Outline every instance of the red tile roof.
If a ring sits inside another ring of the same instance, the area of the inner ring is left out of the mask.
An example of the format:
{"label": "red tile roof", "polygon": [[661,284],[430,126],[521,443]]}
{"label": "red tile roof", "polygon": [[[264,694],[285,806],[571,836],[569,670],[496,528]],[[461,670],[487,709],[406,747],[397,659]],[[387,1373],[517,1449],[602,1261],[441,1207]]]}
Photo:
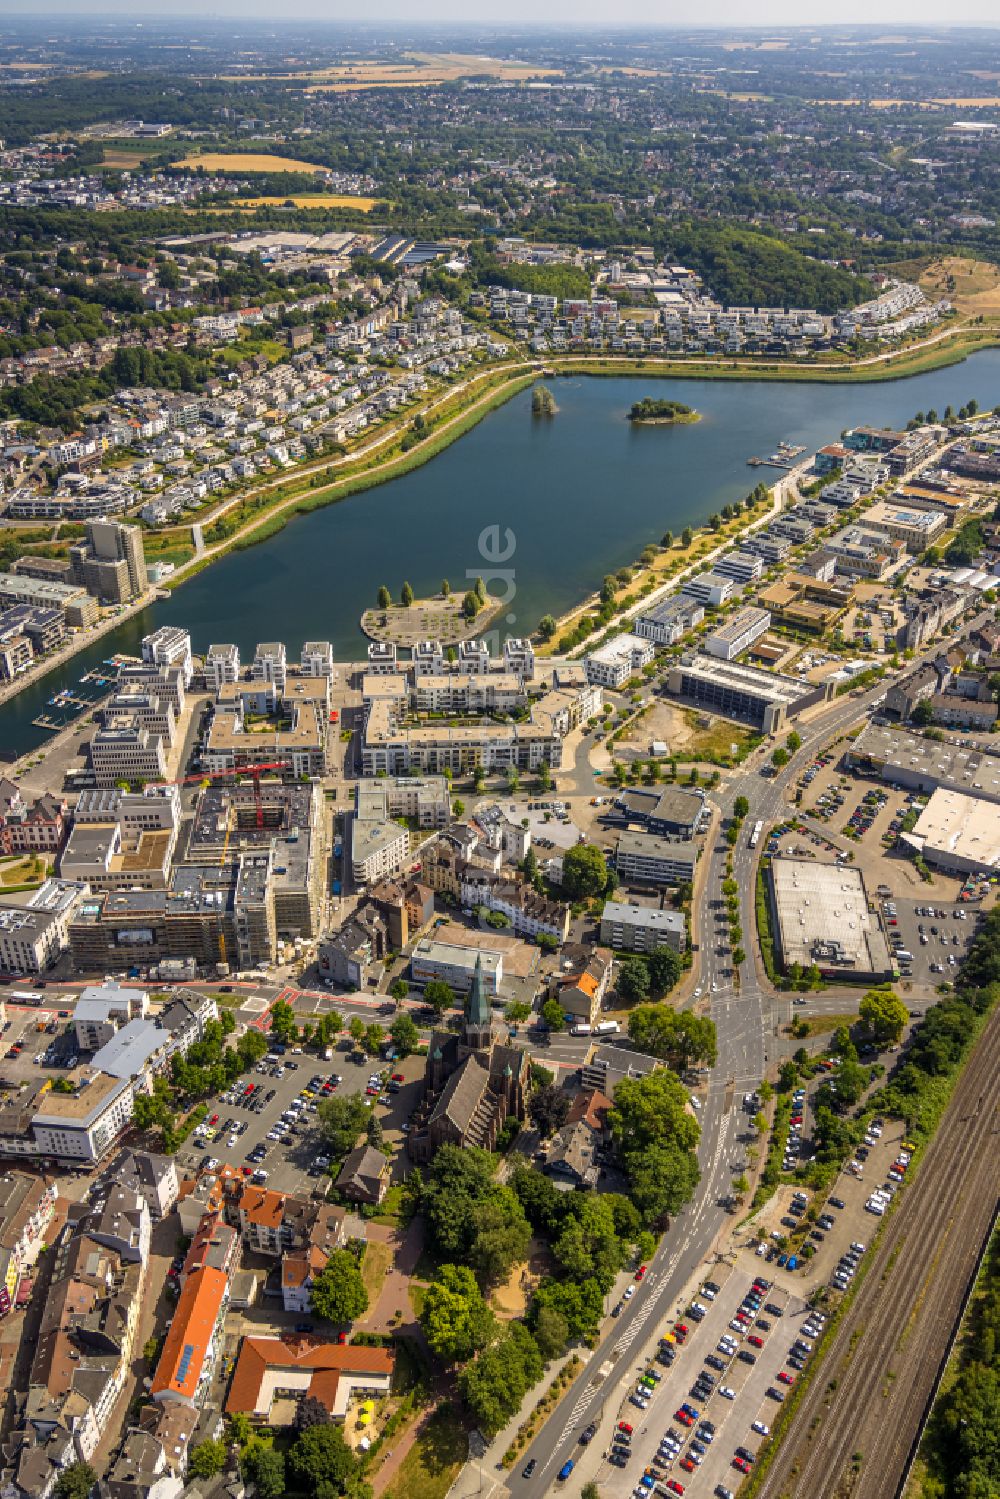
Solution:
{"label": "red tile roof", "polygon": [[211,1340],[228,1286],[228,1277],[223,1271],[206,1266],[194,1270],[185,1282],[157,1367],[151,1389],[152,1397],[179,1399],[191,1402],[196,1391]]}

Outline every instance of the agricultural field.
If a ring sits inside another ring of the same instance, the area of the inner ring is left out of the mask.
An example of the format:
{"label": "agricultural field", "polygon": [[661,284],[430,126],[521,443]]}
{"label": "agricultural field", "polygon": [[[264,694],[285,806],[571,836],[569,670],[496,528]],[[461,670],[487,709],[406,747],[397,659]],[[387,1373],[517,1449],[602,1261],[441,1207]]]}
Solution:
{"label": "agricultural field", "polygon": [[267,153],[245,153],[206,152],[189,154],[171,164],[176,167],[191,170],[202,168],[207,172],[259,173],[264,174],[286,172],[316,174],[327,170],[321,165]]}
{"label": "agricultural field", "polygon": [[968,315],[1000,315],[1000,268],[988,262],[978,261],[956,256],[949,256],[931,263],[920,275],[920,285],[928,296],[947,297],[961,313]]}
{"label": "agricultural field", "polygon": [[303,82],[308,85],[308,92],[345,92],[376,88],[426,87],[473,76],[488,76],[508,82],[520,82],[547,76],[557,76],[560,71],[509,60],[468,54],[410,52],[401,62],[389,63],[366,60],[321,69],[262,75],[234,75],[227,81],[244,82],[267,77]]}

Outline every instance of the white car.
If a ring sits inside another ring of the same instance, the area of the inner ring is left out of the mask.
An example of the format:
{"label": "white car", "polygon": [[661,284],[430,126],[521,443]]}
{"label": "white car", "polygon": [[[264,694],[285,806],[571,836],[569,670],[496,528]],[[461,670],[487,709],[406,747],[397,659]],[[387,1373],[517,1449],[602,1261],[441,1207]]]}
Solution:
{"label": "white car", "polygon": [[758,1434],[764,1436],[770,1436],[770,1429],[767,1424],[759,1420],[755,1420],[752,1424],[752,1430]]}
{"label": "white car", "polygon": [[720,1386],[718,1392],[725,1399],[732,1401],[736,1399],[736,1393],[732,1388],[725,1386]]}

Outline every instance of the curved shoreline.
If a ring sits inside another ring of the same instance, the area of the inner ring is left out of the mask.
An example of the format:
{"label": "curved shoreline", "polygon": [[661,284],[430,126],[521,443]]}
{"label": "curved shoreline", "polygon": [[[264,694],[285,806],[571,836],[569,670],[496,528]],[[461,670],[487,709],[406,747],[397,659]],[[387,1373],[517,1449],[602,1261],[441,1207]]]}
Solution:
{"label": "curved shoreline", "polygon": [[[547,355],[546,360],[522,358],[481,371],[479,381],[497,381],[481,395],[475,395],[476,375],[471,381],[473,400],[448,416],[423,441],[405,453],[392,451],[382,460],[313,488],[308,486],[319,469],[337,468],[337,460],[324,459],[289,477],[288,485],[303,484],[293,493],[281,498],[231,535],[183,564],[159,586],[170,593],[230,552],[262,543],[281,530],[291,517],[330,505],[392,480],[432,460],[500,406],[531,386],[544,367],[547,378],[591,377],[765,381],[792,381],[798,383],[871,383],[915,377],[965,361],[969,355],[1000,347],[1000,328],[984,330],[971,341],[965,328],[952,330],[912,349],[895,351],[845,365],[760,364],[731,362],[729,367],[652,357]],[[96,637],[92,633],[74,650],[47,662],[37,676],[30,670],[0,693],[0,703],[9,701],[84,650]],[[404,433],[401,427],[374,436],[371,447],[396,446]],[[420,410],[430,411],[453,398],[454,392],[447,390]],[[561,618],[570,619],[588,605],[583,600]],[[361,456],[348,454],[339,461],[346,469]],[[110,633],[122,620],[120,616],[98,632]],[[128,614],[148,606],[148,601],[128,607]],[[252,489],[232,502],[237,503],[255,494]]]}

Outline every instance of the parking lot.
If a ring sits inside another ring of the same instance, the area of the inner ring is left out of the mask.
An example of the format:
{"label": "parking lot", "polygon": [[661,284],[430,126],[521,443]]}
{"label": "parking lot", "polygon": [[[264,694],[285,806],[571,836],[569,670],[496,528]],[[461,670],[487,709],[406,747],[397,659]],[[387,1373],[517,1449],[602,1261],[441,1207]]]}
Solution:
{"label": "parking lot", "polygon": [[934,892],[929,895],[913,898],[879,897],[879,914],[882,925],[902,975],[919,983],[933,985],[953,978],[978,925],[979,908],[953,904],[930,903]]}
{"label": "parking lot", "polygon": [[608,1449],[597,1479],[620,1486],[613,1471],[617,1468],[638,1497],[655,1488],[658,1494],[720,1495],[737,1489],[763,1444],[784,1395],[798,1375],[786,1364],[792,1343],[799,1337],[808,1312],[800,1295],[772,1281],[770,1270],[720,1264],[698,1290],[685,1313],[665,1332],[655,1361],[638,1369],[637,1378],[608,1435]]}
{"label": "parking lot", "polygon": [[[389,1063],[381,1059],[359,1058],[351,1043],[343,1039],[332,1060],[324,1061],[297,1048],[264,1061],[225,1092],[208,1102],[207,1131],[192,1136],[179,1154],[178,1162],[191,1169],[209,1161],[230,1165],[278,1190],[303,1194],[316,1187],[326,1191],[325,1163],[318,1127],[319,1102],[338,1093],[360,1093],[370,1100],[389,1144],[399,1145],[406,1135],[403,1128],[420,1095],[423,1061],[417,1056]],[[379,1074],[382,1083],[369,1094],[370,1079]]]}

